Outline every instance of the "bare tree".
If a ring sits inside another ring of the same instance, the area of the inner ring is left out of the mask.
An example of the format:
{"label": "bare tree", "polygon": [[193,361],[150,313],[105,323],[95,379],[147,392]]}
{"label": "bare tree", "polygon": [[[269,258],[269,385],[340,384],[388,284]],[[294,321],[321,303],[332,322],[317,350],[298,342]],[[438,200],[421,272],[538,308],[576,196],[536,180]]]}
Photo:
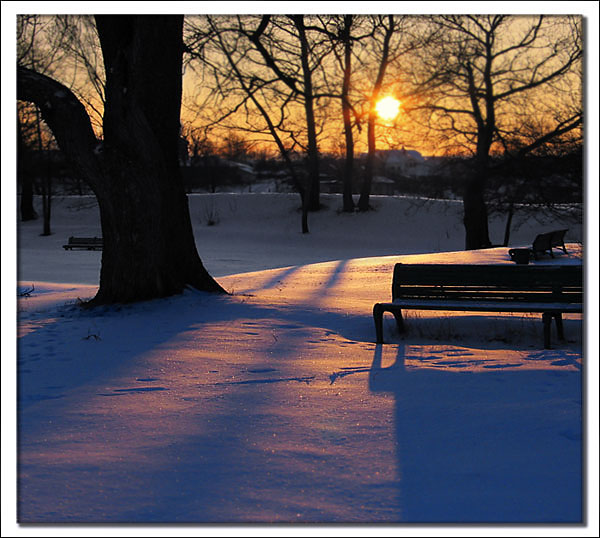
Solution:
{"label": "bare tree", "polygon": [[55,32],[62,36],[61,47],[63,51],[63,71],[67,71],[62,80],[69,80],[68,86],[85,106],[95,130],[98,134],[102,132],[102,121],[105,99],[105,72],[102,53],[97,28],[93,16],[85,15],[59,15],[55,18]]}
{"label": "bare tree", "polygon": [[358,203],[358,209],[361,211],[367,211],[370,207],[369,201],[373,176],[376,145],[375,127],[377,116],[376,105],[380,95],[388,65],[390,61],[390,44],[392,37],[397,29],[397,22],[392,14],[386,17],[378,16],[374,23],[376,27],[381,28],[382,38],[377,74],[370,95],[368,110],[367,130],[368,144],[368,151],[360,197]]}
{"label": "bare tree", "polygon": [[[370,196],[374,171],[378,136],[376,131],[378,118],[377,105],[385,93],[404,95],[408,91],[404,88],[400,89],[398,72],[407,71],[407,59],[417,50],[425,45],[431,37],[432,32],[418,23],[418,17],[389,15],[385,16],[369,16],[366,20],[371,26],[367,39],[360,39],[366,51],[360,56],[362,71],[369,73],[368,77],[355,77],[355,86],[364,97],[363,106],[366,110],[364,114],[367,120],[367,156],[358,205],[360,211],[370,210]],[[394,77],[389,77],[392,66],[394,70]]]}
{"label": "bare tree", "polygon": [[[64,15],[54,16],[22,15],[17,18],[17,64],[59,80],[72,91],[85,106],[97,134],[101,135],[104,100],[104,80],[101,50],[93,17]],[[41,195],[43,211],[43,235],[51,235],[50,224],[52,200],[52,172],[57,146],[52,134],[42,120],[39,108],[35,105],[22,103],[18,108],[20,151],[20,172],[28,168],[22,161],[26,152],[34,151],[30,158],[38,164],[35,171],[36,179],[30,174],[20,174],[22,214],[24,218],[33,216],[33,180],[38,179],[38,191]]]}
{"label": "bare tree", "polygon": [[21,188],[20,208],[21,220],[24,221],[35,220],[38,216],[33,204],[34,187],[33,182],[33,175],[29,165],[31,160],[28,156],[29,150],[28,146],[25,142],[26,138],[23,132],[23,113],[19,111],[17,115],[17,178]]}
{"label": "bare tree", "polygon": [[343,181],[343,211],[348,212],[354,212],[354,201],[352,195],[352,191],[354,171],[354,143],[352,123],[352,106],[350,102],[350,95],[352,68],[352,49],[353,45],[352,30],[355,20],[355,16],[351,15],[345,15],[343,19],[343,24],[339,31],[340,40],[343,44],[343,60],[341,60],[343,75],[343,80],[341,98],[346,152]]}
{"label": "bare tree", "polygon": [[99,290],[91,304],[130,302],[177,294],[188,286],[211,292],[225,292],[209,274],[199,258],[193,236],[187,200],[179,173],[178,154],[182,81],[182,16],[96,16],[106,78],[106,99],[103,124],[103,143],[96,136],[84,106],[66,86],[33,70],[19,67],[17,71],[17,99],[36,103],[64,153],[87,181],[98,199],[104,243]]}
{"label": "bare tree", "polygon": [[308,210],[319,210],[320,203],[319,153],[315,112],[316,93],[313,74],[319,67],[326,52],[321,49],[322,42],[314,37],[310,38],[305,15],[295,15],[287,17],[273,17],[265,14],[253,31],[243,30],[244,35],[250,40],[263,59],[266,67],[281,82],[289,89],[292,98],[300,100],[303,106],[305,118],[306,150],[308,167],[307,200]]}
{"label": "bare tree", "polygon": [[354,74],[353,61],[361,42],[374,37],[371,29],[363,30],[364,17],[353,15],[340,15],[342,16],[319,17],[320,27],[314,28],[330,38],[332,45],[332,51],[336,59],[337,65],[341,72],[341,92],[339,88],[339,80],[334,79],[333,88],[329,91],[332,96],[340,99],[342,112],[345,155],[343,173],[343,204],[342,211],[347,212],[352,212],[356,209],[353,197],[353,187],[355,172],[355,152],[354,127],[360,128],[360,114],[353,105],[351,94],[353,87],[352,78]]}
{"label": "bare tree", "polygon": [[[270,136],[275,143],[281,156],[286,164],[293,184],[301,196],[302,214],[302,233],[308,233],[308,208],[305,184],[298,178],[290,156],[290,150],[283,139],[286,99],[278,106],[273,106],[278,96],[278,91],[269,87],[273,81],[257,75],[256,65],[249,59],[251,44],[244,36],[243,26],[245,21],[240,17],[207,17],[194,17],[188,21],[187,30],[186,51],[192,59],[191,66],[197,68],[193,60],[199,61],[202,78],[208,70],[213,89],[209,96],[214,102],[206,108],[220,111],[208,121],[208,127],[212,125],[227,126],[227,120],[237,115],[242,108],[245,114],[245,127],[235,120],[232,129]],[[253,108],[263,120],[259,125],[254,119]],[[224,62],[218,61],[222,57]]]}
{"label": "bare tree", "polygon": [[[209,123],[222,127],[230,121],[234,129],[255,134],[264,134],[271,138],[287,166],[294,185],[300,194],[302,202],[302,232],[308,233],[307,211],[319,208],[319,169],[318,130],[314,107],[317,96],[313,87],[313,72],[320,67],[321,54],[315,61],[315,44],[308,36],[309,29],[303,16],[283,17],[239,17],[209,17],[193,18],[189,23],[187,50],[195,60],[199,60],[214,84],[212,95],[214,110],[220,111]],[[307,156],[307,174],[299,174],[290,156],[295,147],[305,149]],[[305,120],[300,129],[294,127],[298,102],[302,107]]]}
{"label": "bare tree", "polygon": [[[504,15],[480,16],[440,16],[433,19],[440,29],[439,40],[422,55],[419,76],[428,93],[429,101],[425,106],[429,112],[429,135],[436,135],[440,145],[445,144],[449,153],[470,155],[472,165],[463,196],[464,212],[465,246],[468,250],[491,246],[488,228],[488,212],[484,197],[493,155],[522,156],[573,130],[580,129],[582,121],[580,65],[582,57],[581,20],[573,17],[512,17]],[[533,137],[528,137],[535,132],[527,128],[532,122],[544,127]]]}
{"label": "bare tree", "polygon": [[[26,161],[31,159],[34,151],[37,164],[42,164],[35,172],[41,171],[41,184],[43,227],[42,235],[46,236],[51,235],[52,180],[45,157],[52,146],[52,138],[43,124],[39,107],[21,106],[17,109],[19,151],[18,166],[18,177],[21,184],[21,214],[23,220],[32,220],[37,216],[33,206],[33,171],[26,165]],[[63,46],[65,35],[57,30],[53,18],[36,15],[22,15],[17,18],[17,65],[35,70],[40,73],[50,74],[54,73],[64,57]],[[24,156],[29,153],[28,159]]]}
{"label": "bare tree", "polygon": [[583,183],[583,143],[580,131],[572,130],[566,135],[553,137],[552,141],[535,150],[521,154],[517,152],[509,156],[505,154],[499,162],[491,164],[489,181],[493,194],[485,198],[490,215],[496,214],[505,217],[505,229],[502,244],[508,247],[512,228],[518,217],[538,217],[541,213],[564,222],[582,223]]}

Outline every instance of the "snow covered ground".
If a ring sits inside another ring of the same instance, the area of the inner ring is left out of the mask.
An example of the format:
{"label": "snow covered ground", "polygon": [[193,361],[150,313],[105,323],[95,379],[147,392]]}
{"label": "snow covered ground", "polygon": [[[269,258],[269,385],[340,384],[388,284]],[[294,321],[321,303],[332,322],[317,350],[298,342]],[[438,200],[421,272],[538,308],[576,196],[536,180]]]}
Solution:
{"label": "snow covered ground", "polygon": [[[199,252],[206,267],[214,277],[318,262],[390,255],[458,251],[464,249],[464,229],[462,223],[462,204],[457,201],[442,202],[433,200],[375,196],[371,198],[375,211],[362,214],[341,213],[341,197],[337,195],[322,195],[321,200],[326,209],[309,215],[310,234],[301,235],[301,215],[299,209],[299,196],[294,194],[190,194],[190,211]],[[41,221],[19,223],[19,280],[47,280],[53,282],[98,284],[100,252],[80,252],[74,256],[66,256],[62,247],[70,236],[100,236],[101,232],[96,205],[92,197],[64,197],[53,200],[53,236],[40,239]],[[517,209],[513,224],[510,247],[530,245],[536,234],[549,229],[570,228],[565,239],[570,242],[581,242],[583,238],[582,226],[541,217],[529,218]],[[490,219],[492,243],[501,243],[504,235],[504,219]],[[215,221],[216,225],[207,225],[207,221]]]}
{"label": "snow covered ground", "polygon": [[[82,311],[76,303],[95,294],[101,253],[84,251],[65,252],[61,247],[70,235],[101,235],[96,208],[90,199],[62,198],[54,204],[52,237],[39,237],[41,222],[19,223],[18,290],[35,289],[18,300],[19,478],[19,520],[24,523],[159,523],[568,523],[567,527],[544,528],[544,535],[582,534],[588,469],[582,413],[587,359],[581,315],[570,315],[565,322],[566,341],[544,350],[540,316],[433,312],[408,313],[408,333],[401,337],[386,317],[384,346],[374,344],[372,303],[389,299],[392,267],[397,261],[428,263],[509,263],[506,247],[464,253],[460,203],[374,197],[375,212],[342,215],[338,195],[322,196],[328,209],[309,216],[310,234],[301,235],[297,196],[256,194],[192,195],[189,204],[199,251],[207,268],[232,295],[218,298],[189,290],[181,296],[128,306]],[[568,253],[534,263],[582,263],[581,226],[529,219],[513,233],[511,246],[530,245],[537,232],[568,226]],[[492,241],[502,239],[503,221],[491,221]]]}

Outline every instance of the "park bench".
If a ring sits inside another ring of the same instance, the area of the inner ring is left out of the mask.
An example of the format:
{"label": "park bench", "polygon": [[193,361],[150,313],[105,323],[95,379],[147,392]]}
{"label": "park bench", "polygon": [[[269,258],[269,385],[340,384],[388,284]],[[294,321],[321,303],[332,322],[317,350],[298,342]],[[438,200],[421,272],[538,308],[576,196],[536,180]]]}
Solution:
{"label": "park bench", "polygon": [[583,297],[582,284],[582,265],[454,265],[408,264],[397,263],[394,268],[392,284],[392,302],[374,304],[373,311],[377,343],[383,343],[383,314],[388,311],[394,315],[399,332],[404,332],[402,310],[418,310],[500,312],[541,312],[544,330],[544,348],[550,348],[550,334],[552,317],[556,322],[558,337],[564,341],[562,313],[581,313]]}
{"label": "park bench", "polygon": [[83,237],[75,237],[71,236],[68,240],[68,243],[62,246],[66,250],[80,249],[91,250],[102,250],[103,246],[103,239],[98,237],[87,238]]}
{"label": "park bench", "polygon": [[549,253],[551,257],[554,257],[553,248],[561,248],[565,254],[567,252],[564,241],[564,237],[568,229],[563,229],[544,233],[537,235],[533,242],[531,250],[535,259],[538,259],[538,254]]}

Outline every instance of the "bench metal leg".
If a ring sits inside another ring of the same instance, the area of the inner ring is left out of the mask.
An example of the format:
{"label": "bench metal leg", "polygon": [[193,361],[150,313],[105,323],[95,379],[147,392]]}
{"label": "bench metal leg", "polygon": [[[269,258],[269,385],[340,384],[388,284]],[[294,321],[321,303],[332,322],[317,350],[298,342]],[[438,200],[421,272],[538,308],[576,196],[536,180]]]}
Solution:
{"label": "bench metal leg", "polygon": [[378,303],[373,306],[373,314],[375,326],[376,334],[376,343],[383,343],[383,306]]}
{"label": "bench metal leg", "polygon": [[562,312],[545,312],[542,314],[542,318],[544,326],[544,346],[547,350],[551,348],[551,329],[552,319],[554,318],[556,324],[557,334],[558,339],[565,340],[564,333],[564,329],[562,317]]}
{"label": "bench metal leg", "polygon": [[396,321],[397,327],[399,333],[403,333],[405,330],[402,313],[401,314],[401,310],[397,309],[399,310],[393,310],[392,313],[394,316]]}
{"label": "bench metal leg", "polygon": [[551,330],[551,324],[553,313],[549,312],[545,312],[542,314],[542,318],[544,329],[544,348],[549,349],[551,348],[550,342]]}
{"label": "bench metal leg", "polygon": [[401,309],[397,309],[392,307],[386,307],[384,304],[376,303],[373,308],[373,314],[376,332],[376,339],[377,343],[383,343],[383,316],[384,312],[388,311],[393,314],[396,322],[399,333],[404,333],[404,324]]}
{"label": "bench metal leg", "polygon": [[562,318],[562,313],[559,312],[554,314],[555,322],[556,322],[557,332],[558,338],[561,340],[565,340],[564,333],[563,323]]}

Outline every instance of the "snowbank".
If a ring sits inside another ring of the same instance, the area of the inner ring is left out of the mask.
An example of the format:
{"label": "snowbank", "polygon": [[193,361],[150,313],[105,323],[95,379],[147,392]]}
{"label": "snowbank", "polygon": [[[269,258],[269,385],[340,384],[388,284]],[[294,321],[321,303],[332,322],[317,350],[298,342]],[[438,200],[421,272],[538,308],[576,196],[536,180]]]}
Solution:
{"label": "snowbank", "polygon": [[[211,274],[218,277],[232,274],[326,261],[380,256],[461,251],[464,247],[464,229],[462,223],[462,204],[458,202],[408,198],[375,196],[371,198],[374,211],[350,214],[341,213],[341,195],[322,195],[324,210],[309,215],[310,234],[301,234],[299,196],[290,194],[196,194],[189,197],[190,212],[198,250],[205,265]],[[97,206],[92,197],[61,197],[53,202],[52,236],[40,237],[41,221],[19,223],[19,280],[98,284],[101,253],[83,251],[65,253],[62,247],[70,236],[101,236]],[[510,246],[529,246],[537,234],[555,228],[570,228],[565,239],[569,242],[582,242],[582,225],[556,221],[540,216],[526,218],[517,211]],[[490,219],[491,242],[501,243],[504,233],[504,219]],[[217,222],[209,227],[208,221]]]}
{"label": "snowbank", "polygon": [[[385,322],[386,345],[375,345],[371,309],[374,302],[389,299],[392,267],[397,261],[435,263],[510,263],[505,249],[408,255],[402,245],[453,247],[459,240],[453,207],[438,215],[431,205],[410,212],[410,201],[376,199],[380,210],[366,215],[338,215],[334,197],[328,210],[311,217],[311,235],[299,234],[295,198],[278,198],[220,195],[192,197],[191,206],[199,249],[208,267],[233,295],[221,298],[189,291],[181,296],[122,307],[82,311],[76,303],[95,294],[99,253],[63,251],[60,244],[69,235],[96,234],[92,207],[76,209],[76,200],[65,200],[55,211],[55,237],[38,238],[32,224],[20,226],[20,286],[35,289],[19,300],[19,416],[20,424],[19,513],[21,522],[368,523],[430,522],[576,523],[582,520],[582,317],[569,315],[564,327],[568,340],[547,351],[542,347],[542,326],[539,316],[432,312],[408,313],[408,333],[400,338],[389,319]],[[204,206],[213,202],[222,218],[216,227],[199,223]],[[569,254],[535,263],[580,263],[580,247],[570,243]],[[521,230],[527,244],[536,226]]]}

